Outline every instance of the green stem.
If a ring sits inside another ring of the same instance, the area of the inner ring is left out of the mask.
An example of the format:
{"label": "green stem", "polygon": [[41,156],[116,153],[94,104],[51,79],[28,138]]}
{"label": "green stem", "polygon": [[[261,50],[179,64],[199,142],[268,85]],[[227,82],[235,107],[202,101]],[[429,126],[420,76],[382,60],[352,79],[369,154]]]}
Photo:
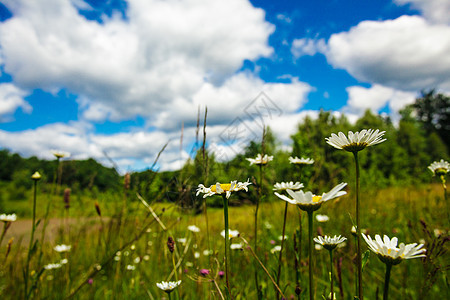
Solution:
{"label": "green stem", "polygon": [[[263,172],[262,165],[259,165],[259,181],[258,192],[258,196],[256,200],[256,204],[254,220],[254,250],[257,255],[258,253],[258,215],[260,199],[262,198],[262,192]],[[261,294],[259,284],[257,268],[257,264],[255,261],[254,271],[256,291],[257,290],[258,299],[261,299]]]}
{"label": "green stem", "polygon": [[[285,235],[285,230],[287,215],[288,206],[288,202],[285,202],[284,218],[282,232],[281,249],[280,249],[278,266],[277,283],[278,287],[279,285],[279,283],[281,275],[282,255],[284,245]],[[277,300],[279,297],[279,295],[277,291]]]}
{"label": "green stem", "polygon": [[308,216],[309,242],[308,246],[309,250],[309,288],[310,300],[314,300],[314,296],[313,285],[314,287],[313,280],[313,261],[312,254],[313,246],[312,248],[313,232],[313,211],[308,211]]}
{"label": "green stem", "polygon": [[330,286],[331,296],[331,300],[334,300],[334,294],[333,277],[333,253],[332,255],[333,250],[329,250],[330,260]]}
{"label": "green stem", "polygon": [[4,226],[0,239],[0,247],[1,245],[7,230],[8,222],[4,222]]}
{"label": "green stem", "polygon": [[358,156],[358,152],[353,152],[355,161],[356,175],[356,219],[357,229],[356,227],[357,235],[357,253],[358,287],[358,296],[360,300],[363,300],[362,276],[362,269],[361,246],[361,238],[360,215],[360,174]]}
{"label": "green stem", "polygon": [[229,280],[229,271],[228,267],[229,261],[229,242],[230,244],[229,237],[229,233],[228,212],[228,199],[227,199],[225,194],[222,195],[223,199],[224,214],[225,232],[225,263],[226,283],[229,295],[231,294]]}
{"label": "green stem", "polygon": [[[175,260],[175,253],[172,253],[172,262],[174,270],[175,280],[176,281],[178,281],[178,274],[176,265]],[[178,288],[176,292],[179,300],[180,297],[179,296]],[[169,300],[170,298],[170,292],[169,294]]]}
{"label": "green stem", "polygon": [[32,228],[29,246],[27,257],[26,269],[25,274],[24,282],[25,288],[24,292],[25,298],[26,300],[28,297],[28,286],[29,268],[31,255],[33,244],[35,229],[36,209],[37,188],[37,180],[34,180],[33,202],[32,225]]}
{"label": "green stem", "polygon": [[392,265],[390,264],[386,264],[385,282],[383,296],[383,300],[388,300],[388,296],[389,286],[390,276]]}

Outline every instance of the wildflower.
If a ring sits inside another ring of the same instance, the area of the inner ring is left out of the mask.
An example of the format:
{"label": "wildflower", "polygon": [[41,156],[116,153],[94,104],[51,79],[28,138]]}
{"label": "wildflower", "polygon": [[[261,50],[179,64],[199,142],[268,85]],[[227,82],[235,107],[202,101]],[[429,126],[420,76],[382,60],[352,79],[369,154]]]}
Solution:
{"label": "wildflower", "polygon": [[41,179],[41,177],[40,173],[36,171],[31,177],[33,180],[37,181]]}
{"label": "wildflower", "polygon": [[314,160],[310,158],[302,158],[304,157],[299,158],[296,156],[295,158],[291,157],[289,157],[289,160],[291,164],[302,165],[314,164]]}
{"label": "wildflower", "polygon": [[0,217],[0,221],[7,222],[12,222],[16,221],[17,217],[15,213],[11,214],[1,214]]}
{"label": "wildflower", "polygon": [[279,239],[280,241],[283,240],[283,237],[285,241],[286,239],[287,241],[288,237],[287,235],[282,236],[284,235],[282,235],[278,237],[278,241]]}
{"label": "wildflower", "polygon": [[269,230],[272,229],[273,226],[268,222],[266,221],[264,224],[265,228]]}
{"label": "wildflower", "polygon": [[137,257],[133,260],[134,264],[139,264],[141,262],[141,258],[139,256]]}
{"label": "wildflower", "polygon": [[67,264],[68,263],[68,259],[62,259],[60,262],[61,265]]}
{"label": "wildflower", "polygon": [[269,251],[272,253],[272,254],[276,252],[277,252],[281,251],[281,247],[282,246],[278,245],[274,247]]}
{"label": "wildflower", "polygon": [[230,197],[232,192],[236,192],[241,190],[245,190],[247,193],[248,189],[247,186],[251,184],[249,181],[245,182],[241,182],[233,181],[229,184],[224,184],[216,183],[216,185],[213,185],[209,187],[205,187],[203,184],[199,184],[196,195],[198,196],[200,193],[204,193],[203,198],[214,195],[219,194],[226,194],[226,198]]}
{"label": "wildflower", "polygon": [[398,240],[397,237],[391,239],[387,236],[385,234],[382,241],[380,235],[375,235],[375,240],[372,240],[372,238],[362,233],[364,239],[369,247],[370,250],[376,254],[383,263],[394,265],[399,264],[402,260],[422,257],[426,257],[425,256],[426,249],[420,249],[425,245],[415,243],[404,245],[406,244],[402,243],[397,247]]}
{"label": "wildflower", "polygon": [[329,217],[326,215],[317,214],[316,216],[316,220],[319,222],[325,222],[329,221]]}
{"label": "wildflower", "polygon": [[64,158],[66,157],[70,157],[70,153],[68,152],[63,151],[59,150],[51,150],[50,152],[58,159]]}
{"label": "wildflower", "polygon": [[196,252],[195,251],[194,256],[196,259],[200,258],[200,253],[198,252]]}
{"label": "wildflower", "polygon": [[235,250],[239,250],[243,249],[243,245],[240,243],[233,243],[230,245],[230,249]]}
{"label": "wildflower", "polygon": [[159,283],[156,283],[157,287],[169,294],[171,292],[177,287],[181,284],[181,280],[177,281],[171,281],[167,282],[163,281]]}
{"label": "wildflower", "polygon": [[190,231],[196,233],[200,232],[200,228],[195,225],[190,225],[186,228]]}
{"label": "wildflower", "polygon": [[200,269],[199,271],[200,275],[205,276],[209,275],[210,273],[211,272],[207,269]]}
{"label": "wildflower", "polygon": [[275,195],[285,201],[289,202],[289,203],[298,205],[301,210],[308,211],[314,211],[320,208],[323,203],[329,200],[345,195],[346,193],[345,191],[341,191],[348,183],[340,183],[327,193],[324,193],[320,196],[315,195],[309,191],[305,193],[301,190],[296,192],[288,189],[287,192],[292,198],[287,197],[276,192],[275,191]]}
{"label": "wildflower", "polygon": [[63,266],[59,263],[55,263],[53,264],[51,263],[46,265],[45,264],[44,269],[49,270],[61,268]]}
{"label": "wildflower", "polygon": [[71,246],[69,245],[62,244],[60,245],[56,245],[54,248],[54,250],[61,253],[64,252],[69,252],[71,250]]}
{"label": "wildflower", "polygon": [[94,280],[92,279],[94,278],[89,278],[88,280],[88,284],[91,285],[92,285]]}
{"label": "wildflower", "polygon": [[302,183],[298,182],[295,183],[291,181],[292,182],[286,182],[276,183],[274,186],[273,190],[278,191],[283,191],[288,189],[293,190],[298,190],[304,187],[304,186]]}
{"label": "wildflower", "polygon": [[177,242],[178,242],[183,245],[185,245],[187,240],[186,238],[177,238]]}
{"label": "wildflower", "polygon": [[315,244],[315,250],[319,251],[323,249],[323,246],[319,244]]}
{"label": "wildflower", "polygon": [[344,242],[344,241],[348,239],[344,237],[341,237],[341,235],[332,237],[325,235],[324,237],[320,236],[317,237],[313,239],[316,243],[322,245],[325,249],[329,250],[333,250],[334,249],[340,244]]}
{"label": "wildflower", "polygon": [[209,249],[210,250],[206,249],[203,251],[203,255],[206,256],[208,256],[213,254],[213,250]]}
{"label": "wildflower", "polygon": [[137,268],[133,265],[128,265],[127,264],[126,269],[132,271],[136,269]]}
{"label": "wildflower", "polygon": [[219,271],[218,274],[220,278],[224,278],[222,277],[226,274],[225,273],[224,271]]}
{"label": "wildflower", "polygon": [[367,130],[365,129],[361,131],[353,133],[352,131],[348,131],[348,137],[345,136],[343,132],[339,132],[337,136],[336,134],[332,133],[331,136],[325,139],[328,144],[338,149],[342,149],[351,152],[357,152],[362,150],[367,147],[375,145],[383,142],[387,139],[382,139],[383,134],[384,136],[385,131],[369,129]]}
{"label": "wildflower", "polygon": [[[232,239],[230,238],[235,238],[239,236],[239,234],[240,234],[238,230],[229,230],[229,238]],[[225,231],[224,229],[221,233],[222,237],[226,238],[225,237]]]}
{"label": "wildflower", "polygon": [[250,163],[250,165],[254,165],[252,164],[259,165],[265,165],[269,162],[273,160],[273,156],[268,156],[266,153],[263,157],[261,154],[258,154],[255,159],[251,158],[246,158]]}
{"label": "wildflower", "polygon": [[438,162],[436,161],[434,162],[429,166],[428,167],[433,174],[434,175],[441,176],[445,175],[449,172],[450,168],[450,163],[441,159],[442,160]]}

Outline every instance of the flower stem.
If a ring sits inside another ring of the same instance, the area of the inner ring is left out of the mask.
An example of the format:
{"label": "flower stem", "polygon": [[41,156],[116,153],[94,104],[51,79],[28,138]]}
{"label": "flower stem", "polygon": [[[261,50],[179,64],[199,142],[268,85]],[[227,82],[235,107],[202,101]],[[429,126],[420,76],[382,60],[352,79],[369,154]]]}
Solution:
{"label": "flower stem", "polygon": [[229,296],[231,294],[229,280],[229,271],[228,267],[229,261],[229,242],[230,244],[229,237],[229,233],[228,212],[228,199],[227,199],[225,194],[222,195],[223,199],[224,216],[225,232],[225,263],[226,283],[227,287]]}
{"label": "flower stem", "polygon": [[390,276],[392,265],[388,263],[386,265],[385,282],[383,296],[383,300],[388,300],[388,296],[389,286]]}
{"label": "flower stem", "polygon": [[[277,283],[278,287],[279,285],[279,283],[281,275],[281,274],[282,254],[284,245],[285,235],[285,230],[287,215],[288,206],[288,202],[285,203],[284,218],[282,232],[281,249],[280,249],[278,266]],[[278,291],[277,293],[277,299],[279,298]]]}
{"label": "flower stem", "polygon": [[314,300],[313,281],[313,263],[312,254],[313,246],[312,248],[313,232],[313,211],[308,211],[308,217],[309,241],[308,245],[309,249],[308,248],[309,256],[309,288],[310,300]]}
{"label": "flower stem", "polygon": [[363,300],[362,276],[362,269],[361,246],[361,238],[360,215],[360,174],[358,156],[358,151],[353,152],[355,161],[356,175],[356,219],[357,229],[356,227],[357,235],[357,258],[358,292],[358,296],[359,300]]}
{"label": "flower stem", "polygon": [[35,223],[36,215],[36,208],[37,188],[37,180],[34,180],[33,199],[33,204],[32,223],[32,227],[30,240],[28,252],[27,257],[26,268],[25,272],[24,285],[25,289],[24,291],[25,299],[28,299],[28,286],[29,268],[31,256],[33,245],[35,229],[36,229]]}
{"label": "flower stem", "polygon": [[[256,200],[256,204],[254,220],[254,250],[257,255],[258,253],[258,218],[259,204],[262,197],[262,192],[263,172],[262,165],[259,165],[259,176],[258,195]],[[258,299],[261,299],[261,293],[259,285],[258,274],[257,269],[258,267],[256,261],[255,263],[254,270],[255,284],[256,288],[258,297]]]}
{"label": "flower stem", "polygon": [[334,294],[333,277],[333,250],[329,250],[330,260],[330,286],[331,296],[331,300],[334,300]]}

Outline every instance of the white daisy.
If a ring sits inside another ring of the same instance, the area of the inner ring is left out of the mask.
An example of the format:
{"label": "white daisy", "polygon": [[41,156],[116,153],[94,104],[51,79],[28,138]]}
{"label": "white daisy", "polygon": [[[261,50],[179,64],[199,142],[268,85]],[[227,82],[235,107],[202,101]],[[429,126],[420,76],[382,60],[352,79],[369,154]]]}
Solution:
{"label": "white daisy", "polygon": [[71,250],[71,246],[70,245],[66,245],[62,244],[60,245],[56,245],[54,248],[54,250],[61,253],[64,252],[69,252]]}
{"label": "white daisy", "polygon": [[383,142],[387,139],[381,139],[385,132],[386,131],[382,131],[370,129],[367,130],[365,129],[361,131],[353,133],[352,131],[348,131],[348,137],[346,137],[344,133],[340,132],[336,136],[333,132],[330,137],[326,138],[325,139],[328,144],[338,149],[342,149],[351,152],[356,152],[360,151],[369,146],[372,146]]}
{"label": "white daisy", "polygon": [[51,263],[46,265],[45,264],[44,269],[49,270],[61,268],[63,266],[59,263]]}
{"label": "white daisy", "polygon": [[177,281],[171,281],[167,282],[163,281],[159,283],[156,283],[157,287],[166,292],[166,293],[170,293],[171,292],[177,287],[181,284],[181,280]]}
{"label": "white daisy", "polygon": [[426,257],[425,256],[426,249],[420,249],[425,245],[415,243],[404,245],[406,244],[402,243],[397,247],[398,240],[396,236],[391,239],[387,236],[385,234],[382,241],[380,235],[375,235],[375,240],[372,240],[372,238],[362,233],[362,235],[368,246],[370,250],[377,254],[377,255],[382,262],[393,265],[399,264],[402,260],[422,257]]}
{"label": "white daisy", "polygon": [[249,181],[245,182],[241,182],[233,181],[229,184],[224,184],[216,183],[216,185],[213,185],[209,187],[205,187],[203,184],[199,184],[196,195],[198,196],[200,193],[204,193],[203,198],[214,195],[219,194],[226,194],[227,199],[228,198],[230,197],[232,192],[241,191],[239,190],[244,190],[248,193],[248,189],[247,186],[251,184]]}
{"label": "white daisy", "polygon": [[282,246],[278,245],[274,247],[270,250],[271,253],[280,252],[281,251],[281,247]]}
{"label": "white daisy", "polygon": [[235,250],[239,250],[243,249],[243,244],[239,243],[233,243],[230,245],[230,249]]}
{"label": "white daisy", "polygon": [[329,221],[329,217],[326,215],[317,214],[316,216],[316,220],[319,222],[325,222]]}
{"label": "white daisy", "polygon": [[434,162],[429,166],[428,167],[433,173],[433,174],[438,176],[445,175],[449,172],[450,168],[450,163],[441,159],[441,161],[437,162],[436,161]]}
{"label": "white daisy", "polygon": [[295,182],[295,184],[292,180],[291,182],[287,182],[275,183],[273,190],[279,191],[283,191],[288,189],[293,190],[298,190],[304,187],[304,185],[303,184],[299,182]]}
{"label": "white daisy", "polygon": [[0,221],[7,222],[12,222],[16,221],[17,217],[16,214],[1,214],[0,217]]}
{"label": "white daisy", "polygon": [[306,165],[313,164],[314,163],[314,159],[308,158],[302,158],[304,157],[299,158],[296,156],[295,158],[291,157],[289,157],[289,162],[292,164],[302,165]]}
{"label": "white daisy", "polygon": [[70,157],[71,154],[68,152],[63,151],[59,150],[53,150],[55,149],[49,151],[58,159],[68,157]]}
{"label": "white daisy", "polygon": [[325,249],[329,250],[333,250],[334,249],[340,244],[347,240],[347,238],[343,237],[340,236],[342,235],[331,237],[325,235],[324,237],[320,236],[317,237],[313,239],[316,243],[322,245]]}
{"label": "white daisy", "polygon": [[200,232],[200,228],[195,225],[189,225],[187,228],[188,230],[196,233]]}
{"label": "white daisy", "polygon": [[[229,238],[232,239],[230,238],[235,238],[239,236],[239,231],[237,230],[229,230]],[[225,231],[224,229],[221,233],[222,237],[226,238],[225,237]]]}
{"label": "white daisy", "polygon": [[252,164],[259,165],[264,165],[273,160],[273,156],[268,156],[266,153],[262,158],[262,155],[260,154],[258,154],[255,159],[251,158],[246,158],[250,163],[250,165],[254,165]]}
{"label": "white daisy", "polygon": [[323,203],[329,200],[342,196],[346,194],[346,191],[341,191],[348,183],[340,183],[327,193],[324,193],[320,196],[315,195],[309,191],[305,193],[301,190],[296,192],[288,189],[287,192],[292,198],[279,194],[275,191],[275,195],[284,200],[292,204],[298,205],[301,210],[308,211],[314,211],[320,208]]}

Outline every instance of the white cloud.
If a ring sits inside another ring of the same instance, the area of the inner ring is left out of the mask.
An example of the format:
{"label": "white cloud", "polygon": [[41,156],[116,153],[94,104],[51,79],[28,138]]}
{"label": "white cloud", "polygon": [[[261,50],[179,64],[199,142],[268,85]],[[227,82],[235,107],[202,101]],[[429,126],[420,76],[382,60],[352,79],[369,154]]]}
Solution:
{"label": "white cloud", "polygon": [[415,92],[406,92],[397,90],[379,85],[374,85],[373,87],[367,88],[359,86],[351,86],[346,89],[348,93],[349,97],[346,107],[343,108],[343,111],[354,113],[362,115],[365,110],[369,109],[375,113],[376,113],[388,104],[394,114],[395,113],[406,105],[413,103],[417,95]]}
{"label": "white cloud", "polygon": [[394,0],[394,2],[400,5],[411,4],[413,8],[418,9],[423,12],[424,17],[433,22],[439,23],[450,24],[450,1],[446,0]]}
{"label": "white cloud", "polygon": [[183,99],[190,103],[193,96],[206,84],[218,86],[240,68],[245,59],[253,60],[263,56],[270,56],[274,50],[268,46],[268,37],[274,30],[274,26],[266,22],[264,11],[253,7],[246,0],[214,1],[186,0],[182,1],[128,0],[127,21],[115,16],[111,18],[103,17],[103,24],[87,20],[80,15],[70,0],[43,0],[33,1],[22,0],[5,2],[14,16],[0,24],[0,43],[5,71],[13,76],[16,84],[25,88],[42,88],[46,90],[65,88],[84,97],[82,106],[86,120],[99,121],[103,118],[114,120],[125,119],[140,115],[151,120],[161,112],[169,111]]}
{"label": "white cloud", "polygon": [[319,40],[307,38],[303,38],[299,39],[295,39],[292,44],[291,48],[291,52],[295,58],[299,58],[299,57],[307,55],[312,56],[316,54],[317,53],[321,53],[325,52],[326,48],[325,42],[324,39],[319,39]]}
{"label": "white cloud", "polygon": [[431,24],[419,16],[403,16],[394,20],[382,21],[363,21],[349,31],[331,35],[326,53],[328,61],[335,67],[345,69],[354,77],[359,80],[397,89],[414,91],[425,89],[436,88],[450,91],[450,26]]}
{"label": "white cloud", "polygon": [[28,102],[23,99],[29,94],[27,92],[17,87],[13,84],[9,83],[0,83],[0,122],[3,120],[8,120],[12,117],[10,115],[14,113],[18,108],[21,108],[23,112],[27,113],[31,113],[32,108]]}

